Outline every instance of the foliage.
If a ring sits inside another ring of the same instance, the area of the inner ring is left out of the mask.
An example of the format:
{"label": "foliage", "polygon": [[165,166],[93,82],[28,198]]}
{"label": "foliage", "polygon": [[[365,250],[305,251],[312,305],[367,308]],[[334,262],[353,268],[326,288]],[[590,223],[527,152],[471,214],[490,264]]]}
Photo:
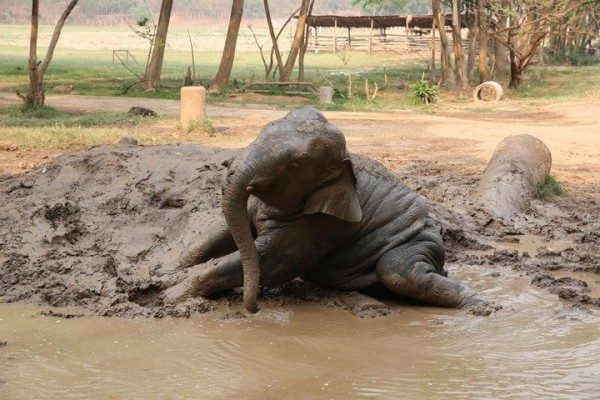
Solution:
{"label": "foliage", "polygon": [[407,13],[410,14],[426,14],[431,12],[431,4],[430,0],[353,0],[353,3],[362,7],[364,13],[378,15],[394,15]]}
{"label": "foliage", "polygon": [[573,14],[587,13],[590,6],[596,7],[600,4],[600,0],[563,0],[559,1],[551,0],[491,0],[486,3],[491,14],[481,26],[487,33],[507,47],[510,57],[511,64],[510,87],[515,88],[521,84],[523,74],[534,58],[549,32],[554,28],[561,25]]}
{"label": "foliage", "polygon": [[536,197],[541,199],[545,199],[549,197],[563,194],[564,191],[561,184],[557,181],[555,177],[551,175],[547,175],[544,181],[540,183],[537,189]]}
{"label": "foliage", "polygon": [[[120,22],[120,15],[130,18],[137,18],[144,15],[148,15],[149,11],[157,11],[160,7],[161,0],[88,0],[82,2],[78,18],[92,22],[100,15],[116,16],[116,20]],[[231,1],[215,0],[179,0],[174,2],[173,15],[186,17],[207,18],[215,20],[229,18],[231,7]],[[360,10],[349,0],[319,0],[315,6],[315,14],[352,14]],[[271,0],[273,18],[285,18],[290,12],[298,7],[299,0]],[[21,0],[0,0],[0,23],[6,15],[22,15],[25,2]],[[250,19],[260,19],[264,18],[263,0],[245,0],[244,15]],[[60,12],[60,8],[64,2],[60,1],[42,1],[40,14],[43,19],[55,20]]]}
{"label": "foliage", "polygon": [[422,101],[427,104],[429,104],[436,101],[438,97],[439,93],[439,89],[438,85],[431,83],[422,77],[419,81],[410,86],[414,96]]}

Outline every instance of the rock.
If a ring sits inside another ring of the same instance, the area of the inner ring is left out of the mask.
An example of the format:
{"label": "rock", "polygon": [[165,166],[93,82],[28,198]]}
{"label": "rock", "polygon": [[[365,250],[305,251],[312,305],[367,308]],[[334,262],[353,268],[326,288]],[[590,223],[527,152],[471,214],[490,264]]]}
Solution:
{"label": "rock", "polygon": [[131,114],[138,115],[146,117],[149,116],[155,117],[158,115],[155,111],[148,108],[138,106],[134,106],[129,109],[128,113]]}
{"label": "rock", "polygon": [[124,146],[138,146],[139,144],[138,140],[136,138],[129,136],[124,136],[119,140],[118,144]]}

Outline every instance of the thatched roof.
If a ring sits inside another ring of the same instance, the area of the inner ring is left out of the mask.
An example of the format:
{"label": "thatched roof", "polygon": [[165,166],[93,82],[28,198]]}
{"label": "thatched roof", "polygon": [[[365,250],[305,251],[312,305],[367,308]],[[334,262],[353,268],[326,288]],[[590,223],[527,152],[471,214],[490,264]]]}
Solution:
{"label": "thatched roof", "polygon": [[[363,16],[349,16],[327,15],[311,15],[308,20],[308,25],[312,27],[332,27],[336,26],[336,20],[338,27],[349,28],[370,28],[373,20],[373,28],[379,28],[406,27],[408,19],[408,27],[413,28],[431,28],[433,20],[433,15],[407,15]],[[446,15],[445,20],[445,26],[451,26],[451,15]]]}

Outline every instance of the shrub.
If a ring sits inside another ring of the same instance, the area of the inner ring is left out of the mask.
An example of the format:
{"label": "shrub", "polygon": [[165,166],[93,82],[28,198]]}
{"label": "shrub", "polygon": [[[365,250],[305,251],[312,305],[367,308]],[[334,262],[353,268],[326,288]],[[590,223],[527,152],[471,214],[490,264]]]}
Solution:
{"label": "shrub", "polygon": [[548,175],[538,186],[536,196],[541,199],[544,199],[556,195],[561,195],[564,191],[560,183],[556,180],[554,176]]}
{"label": "shrub", "polygon": [[433,84],[426,80],[422,77],[419,81],[410,86],[414,96],[427,104],[431,103],[436,101],[439,94],[439,88],[437,84]]}

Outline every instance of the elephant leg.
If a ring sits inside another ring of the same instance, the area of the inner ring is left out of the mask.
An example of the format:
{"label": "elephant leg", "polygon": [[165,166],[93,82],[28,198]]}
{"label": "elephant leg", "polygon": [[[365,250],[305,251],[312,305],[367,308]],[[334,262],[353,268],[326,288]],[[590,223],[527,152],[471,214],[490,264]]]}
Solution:
{"label": "elephant leg", "polygon": [[195,265],[187,270],[185,278],[179,283],[169,288],[165,292],[165,299],[170,302],[178,302],[190,297],[199,296],[209,296],[224,291],[229,290],[243,285],[243,279],[242,264],[238,251],[216,259],[210,260],[202,264]]}
{"label": "elephant leg", "polygon": [[445,272],[441,267],[441,244],[437,240],[431,241],[427,240],[421,241],[417,240],[394,249],[384,255],[378,262],[376,269],[383,284],[389,289],[398,294],[436,306],[468,309],[472,313],[476,315],[488,315],[501,307],[492,304],[478,296],[477,293],[461,282],[446,277]]}
{"label": "elephant leg", "polygon": [[219,257],[232,252],[236,250],[236,246],[225,220],[222,216],[220,216],[211,222],[201,236],[200,241],[183,255],[178,262],[178,266],[182,269],[189,268],[193,266],[206,261],[212,258]]}
{"label": "elephant leg", "polygon": [[[243,270],[239,250],[228,255],[193,266],[185,272],[185,278],[179,283],[165,291],[165,298],[171,302],[176,302],[192,296],[209,296],[243,286]],[[260,284],[268,286],[277,286],[297,277],[302,266],[302,253],[291,250],[285,244],[294,234],[292,229],[284,229],[273,235],[258,237],[255,242],[259,257],[261,271]]]}

